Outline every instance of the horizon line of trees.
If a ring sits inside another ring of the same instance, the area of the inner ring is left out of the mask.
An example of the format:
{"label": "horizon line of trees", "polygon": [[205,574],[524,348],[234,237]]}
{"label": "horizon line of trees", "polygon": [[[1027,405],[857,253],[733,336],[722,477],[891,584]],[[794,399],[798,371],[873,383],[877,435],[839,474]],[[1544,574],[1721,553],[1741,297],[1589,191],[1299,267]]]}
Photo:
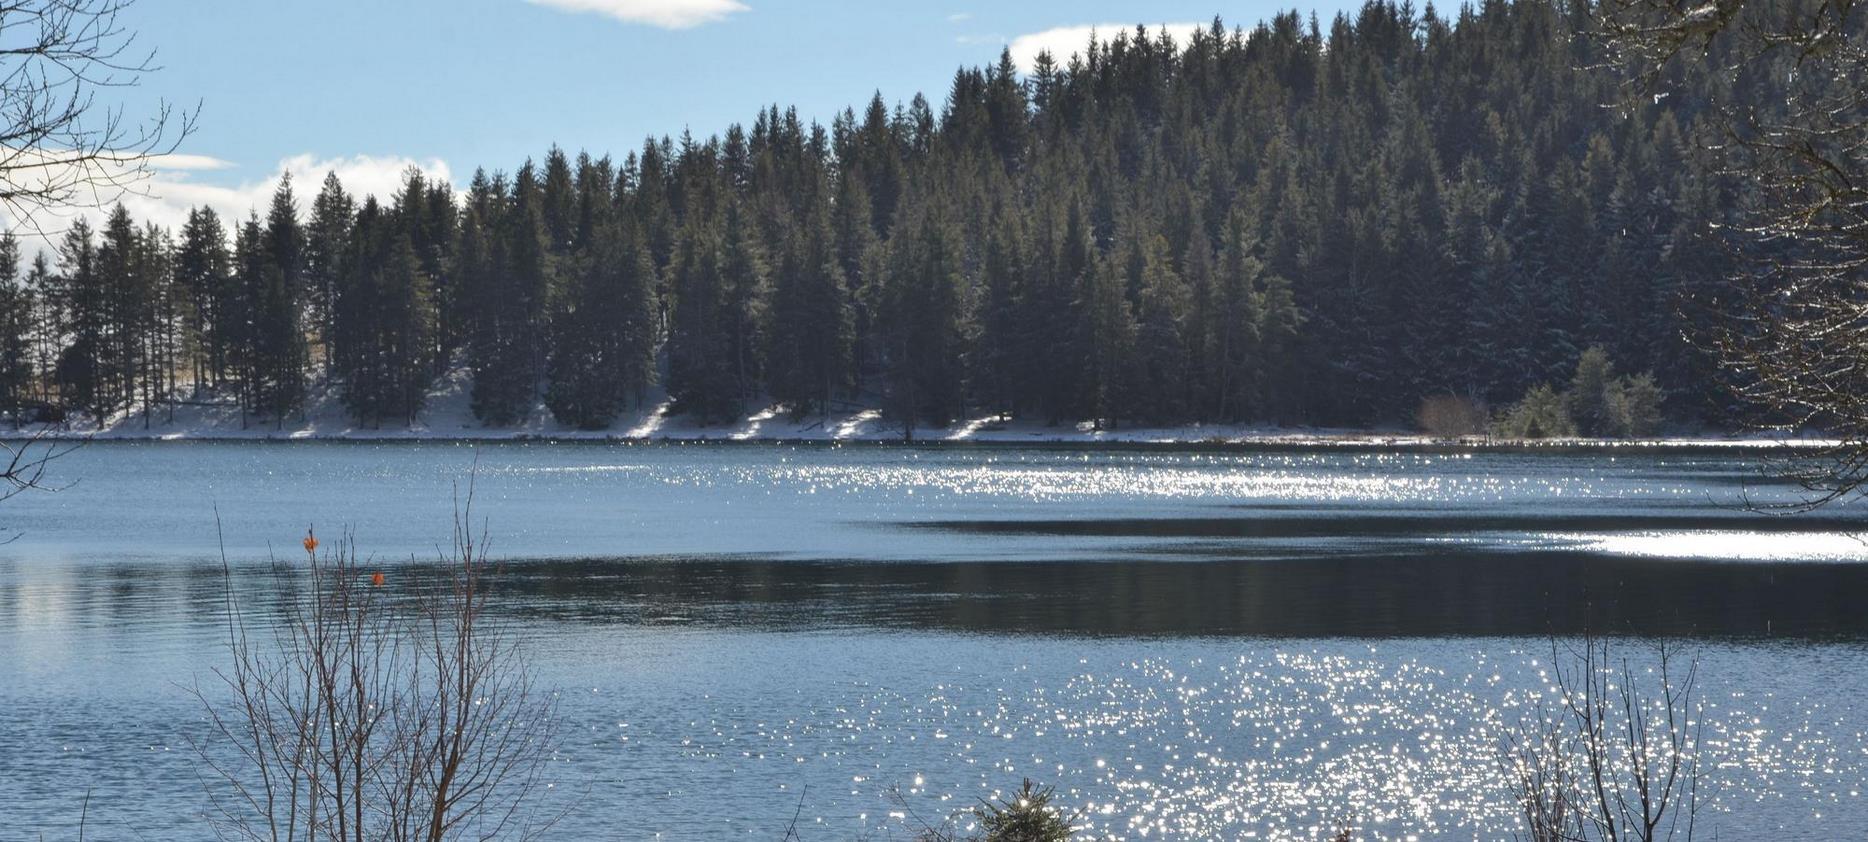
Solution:
{"label": "horizon line of trees", "polygon": [[508,173],[477,171],[463,193],[413,170],[391,198],[357,197],[328,175],[307,208],[286,178],[264,213],[233,221],[200,207],[177,233],[137,223],[119,206],[96,231],[81,220],[22,273],[17,242],[0,239],[0,404],[57,407],[101,418],[232,395],[245,415],[283,424],[323,375],[361,424],[412,423],[436,378],[461,365],[471,372],[473,413],[486,425],[513,425],[542,404],[564,425],[602,429],[661,385],[678,411],[708,422],[740,418],[756,400],[805,416],[872,401],[905,430],[991,414],[1058,423],[1256,422],[1367,425],[1409,419],[1426,397],[1453,393],[1501,406],[1543,384],[1565,382],[1590,346],[1653,378],[1669,420],[1720,424],[1732,411],[1709,390],[1719,375],[1691,345],[1697,292],[1733,260],[1699,235],[1731,213],[1738,187],[1710,175],[1708,103],[1762,99],[1768,79],[1734,81],[1682,63],[1670,97],[1610,108],[1620,81],[1589,34],[1586,2],[1488,0],[1452,16],[1374,1],[1323,26],[1292,11],[1247,30],[1215,22],[1180,44],[1143,26],[1097,42],[1062,65],[1046,54],[1022,75],[1010,60],[959,71],[939,112],[921,95],[891,108],[879,96],[821,126],[775,106],[713,138],[652,139],[620,161],[557,149]]}

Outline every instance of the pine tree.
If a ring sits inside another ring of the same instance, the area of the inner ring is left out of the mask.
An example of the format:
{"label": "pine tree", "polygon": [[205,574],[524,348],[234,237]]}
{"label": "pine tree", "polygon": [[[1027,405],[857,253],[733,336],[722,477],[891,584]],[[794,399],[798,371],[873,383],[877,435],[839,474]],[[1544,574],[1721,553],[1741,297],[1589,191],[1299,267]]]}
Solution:
{"label": "pine tree", "polygon": [[960,415],[964,377],[958,353],[962,341],[961,312],[961,257],[957,233],[938,202],[914,209],[891,242],[882,313],[885,334],[889,337],[887,360],[889,390],[884,401],[884,413],[902,425],[905,439],[912,440],[920,422],[943,427]]}
{"label": "pine tree", "polygon": [[740,413],[742,396],[733,346],[734,328],[728,309],[731,305],[718,234],[708,219],[691,216],[679,234],[670,271],[670,293],[674,300],[670,318],[668,348],[669,370],[669,393],[677,410],[707,423],[730,420]]}
{"label": "pine tree", "polygon": [[139,366],[139,317],[145,294],[137,268],[138,233],[126,209],[120,203],[112,210],[105,224],[96,254],[96,279],[101,288],[102,324],[102,344],[96,358],[99,369],[99,406],[107,415],[130,404],[134,396]]}
{"label": "pine tree", "polygon": [[1132,415],[1156,422],[1169,422],[1189,417],[1188,393],[1192,364],[1192,345],[1188,333],[1190,296],[1185,284],[1169,260],[1167,239],[1158,234],[1147,239],[1139,251],[1141,279],[1136,308],[1135,343],[1135,363],[1138,378],[1132,398],[1135,402]]}
{"label": "pine tree", "polygon": [[1026,305],[1028,268],[1022,234],[1016,215],[1003,212],[993,219],[981,269],[984,298],[982,302],[978,360],[972,376],[974,393],[982,408],[1008,414],[1017,414],[1021,408],[1024,385],[1017,356],[1026,327],[1019,322]]}
{"label": "pine tree", "polygon": [[172,422],[179,364],[180,340],[178,335],[182,314],[182,305],[173,283],[174,244],[167,230],[147,222],[139,234],[134,260],[140,306],[135,316],[140,365],[136,371],[145,428],[149,426],[154,408],[163,407],[168,420]]}
{"label": "pine tree", "polygon": [[108,329],[108,297],[97,270],[96,244],[89,224],[81,217],[76,219],[61,241],[58,297],[64,304],[66,319],[64,334],[70,338],[58,358],[55,375],[61,399],[66,406],[89,415],[95,422],[102,423],[111,407],[105,379],[109,370]]}
{"label": "pine tree", "polygon": [[530,162],[518,172],[509,203],[499,214],[499,227],[492,232],[487,268],[481,272],[482,291],[475,296],[476,337],[469,357],[474,376],[473,403],[476,416],[491,426],[515,424],[531,410],[544,369],[546,348],[545,321],[553,281],[540,209],[541,194]]}
{"label": "pine tree", "polygon": [[393,418],[413,427],[424,404],[434,369],[436,319],[432,281],[419,258],[404,213],[418,214],[426,200],[424,191],[416,190],[399,194],[397,207],[385,212],[372,197],[366,198],[353,223],[335,302],[333,374],[342,383],[345,403],[358,422],[375,427]]}
{"label": "pine tree", "polygon": [[1225,421],[1251,420],[1263,408],[1262,395],[1265,361],[1261,351],[1264,316],[1260,309],[1262,299],[1259,290],[1266,270],[1256,255],[1257,244],[1245,211],[1235,208],[1228,221],[1216,276],[1211,340],[1214,365],[1215,417]]}
{"label": "pine tree", "polygon": [[788,407],[794,419],[818,412],[829,413],[831,399],[848,386],[853,358],[854,327],[850,298],[835,250],[827,209],[818,204],[784,245],[773,274],[768,319],[765,371],[768,390],[773,400]]}
{"label": "pine tree", "polygon": [[19,274],[20,249],[17,238],[10,232],[0,235],[0,411],[7,412],[16,429],[22,420],[22,410],[31,401],[31,389],[34,372],[32,321],[34,313],[32,290],[22,283]]}
{"label": "pine tree", "polygon": [[[244,407],[283,424],[318,364],[375,418],[405,418],[421,383],[464,358],[478,417],[495,426],[529,417],[543,380],[567,424],[600,425],[646,384],[662,338],[673,406],[709,421],[728,420],[761,395],[804,415],[879,395],[909,430],[981,409],[1054,423],[1209,420],[1382,425],[1406,418],[1422,395],[1450,390],[1502,401],[1570,376],[1585,347],[1598,344],[1630,370],[1651,370],[1669,413],[1718,422],[1730,411],[1703,386],[1715,374],[1684,338],[1707,323],[1705,279],[1727,276],[1732,257],[1702,243],[1744,188],[1712,172],[1705,154],[1708,102],[1744,104],[1763,95],[1690,68],[1675,96],[1634,109],[1603,109],[1623,80],[1608,71],[1578,9],[1520,0],[1445,18],[1386,1],[1322,22],[1284,13],[1249,31],[1214,25],[1182,45],[1149,28],[1106,33],[1066,64],[1044,54],[1021,80],[1009,57],[957,72],[939,111],[924,96],[841,111],[827,130],[776,104],[717,136],[652,137],[620,164],[556,148],[511,179],[477,171],[462,198],[440,180],[410,171],[364,252],[353,248],[361,209],[329,175],[302,226],[286,178],[262,220],[226,221],[197,209],[175,237],[123,217],[63,241],[56,270],[36,273],[31,353],[41,396],[100,418],[131,404],[159,410],[189,369],[197,386],[231,386]],[[592,290],[636,287],[637,275],[603,264],[631,229],[648,261],[647,294],[600,302]],[[620,371],[590,369],[575,350],[630,360]],[[424,348],[391,347],[389,321],[408,326]],[[374,309],[340,316],[338,287]],[[643,301],[652,325],[634,328]]]}
{"label": "pine tree", "polygon": [[1133,379],[1131,364],[1135,335],[1135,326],[1131,304],[1126,294],[1127,274],[1121,264],[1128,262],[1112,257],[1092,265],[1084,280],[1088,301],[1090,365],[1089,377],[1091,418],[1099,429],[1113,429],[1118,423],[1120,414],[1131,408]]}
{"label": "pine tree", "polygon": [[414,425],[423,406],[434,368],[435,340],[435,320],[431,279],[419,261],[411,236],[406,231],[395,233],[386,258],[382,261],[376,286],[381,347],[380,364],[391,388],[383,409],[392,409],[410,426]]}
{"label": "pine tree", "polygon": [[306,343],[303,328],[303,267],[304,235],[297,218],[297,209],[289,175],[282,179],[269,208],[264,229],[255,231],[258,248],[246,267],[245,283],[252,306],[248,383],[253,408],[273,420],[276,427],[283,428],[287,416],[301,407],[305,394]]}
{"label": "pine tree", "polygon": [[330,344],[335,310],[334,302],[340,277],[345,270],[342,259],[350,244],[351,226],[355,212],[355,202],[345,190],[335,172],[329,172],[313,204],[311,218],[305,232],[304,267],[306,302],[310,315],[310,326],[318,338],[318,356],[328,365],[331,354]]}
{"label": "pine tree", "polygon": [[1603,436],[1614,432],[1615,421],[1611,406],[1610,390],[1614,382],[1614,371],[1607,352],[1600,346],[1591,346],[1580,357],[1567,394],[1570,405],[1570,411],[1580,433],[1587,436]]}
{"label": "pine tree", "polygon": [[726,410],[736,413],[763,381],[761,346],[764,340],[762,326],[766,320],[765,306],[770,297],[769,270],[765,251],[741,202],[733,201],[727,205],[721,231],[721,265],[726,351],[733,374],[732,405]]}
{"label": "pine tree", "polygon": [[555,417],[562,423],[584,429],[601,429],[610,425],[632,397],[640,398],[652,377],[656,328],[652,298],[654,266],[637,230],[626,221],[610,220],[597,225],[583,276],[571,292],[572,301],[551,360],[551,382],[547,402]]}
{"label": "pine tree", "polygon": [[237,291],[233,277],[233,259],[228,247],[227,235],[218,216],[211,208],[192,209],[182,230],[182,240],[175,256],[173,285],[188,302],[183,329],[192,346],[192,380],[196,390],[211,384],[218,386],[229,371],[229,352],[237,304]]}

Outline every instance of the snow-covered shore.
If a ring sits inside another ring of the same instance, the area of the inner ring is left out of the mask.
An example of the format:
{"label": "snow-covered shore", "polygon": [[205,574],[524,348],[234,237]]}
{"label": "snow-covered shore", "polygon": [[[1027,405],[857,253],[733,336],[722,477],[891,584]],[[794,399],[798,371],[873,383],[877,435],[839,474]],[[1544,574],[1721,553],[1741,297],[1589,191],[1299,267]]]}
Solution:
{"label": "snow-covered shore", "polygon": [[[155,410],[146,418],[139,409],[126,412],[97,427],[79,424],[45,433],[51,437],[102,440],[214,441],[218,440],[459,441],[519,440],[725,442],[900,442],[904,437],[900,424],[885,419],[878,408],[852,404],[829,413],[795,420],[777,408],[766,408],[731,423],[707,425],[671,412],[667,399],[657,395],[602,430],[582,430],[558,424],[540,403],[518,425],[485,427],[472,416],[468,375],[459,370],[436,383],[414,424],[357,425],[331,388],[314,388],[302,413],[289,416],[284,424],[243,417],[236,405],[226,400],[201,400]],[[990,417],[967,420],[947,428],[917,428],[915,443],[1134,444],[1192,444],[1285,447],[1411,448],[1456,446],[1555,449],[1750,449],[1779,446],[1818,447],[1835,443],[1811,438],[1790,440],[1735,436],[1671,437],[1647,440],[1568,439],[1516,441],[1479,436],[1451,442],[1407,430],[1353,430],[1232,425],[1128,426],[1102,431],[1087,423],[1051,425]]]}

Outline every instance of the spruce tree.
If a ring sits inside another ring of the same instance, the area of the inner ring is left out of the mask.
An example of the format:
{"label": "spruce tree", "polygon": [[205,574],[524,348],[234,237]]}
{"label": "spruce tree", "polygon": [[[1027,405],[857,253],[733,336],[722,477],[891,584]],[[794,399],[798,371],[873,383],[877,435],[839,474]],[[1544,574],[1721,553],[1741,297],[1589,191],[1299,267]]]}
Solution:
{"label": "spruce tree", "polygon": [[640,398],[652,378],[655,325],[652,295],[654,266],[637,229],[626,221],[613,219],[597,224],[583,274],[570,292],[571,303],[551,359],[548,405],[559,422],[582,429],[601,429],[610,425],[632,397]]}
{"label": "spruce tree", "polygon": [[218,216],[210,207],[191,210],[182,231],[182,239],[174,261],[174,286],[188,301],[184,330],[193,345],[192,375],[195,388],[220,385],[230,372],[232,348],[242,315],[227,233]]}
{"label": "spruce tree", "polygon": [[269,206],[265,228],[258,233],[258,254],[245,280],[252,304],[249,370],[252,407],[273,420],[276,427],[282,428],[288,415],[301,407],[305,396],[306,343],[303,327],[303,275],[304,233],[298,220],[296,203],[289,175],[282,178]]}
{"label": "spruce tree", "polygon": [[690,217],[678,237],[670,273],[669,291],[674,300],[670,315],[668,348],[670,396],[676,409],[705,423],[732,420],[741,410],[741,395],[733,346],[734,326],[729,313],[730,302],[718,233],[705,217]]}
{"label": "spruce tree", "polygon": [[1188,331],[1190,296],[1185,284],[1169,259],[1166,239],[1158,234],[1147,239],[1140,251],[1142,275],[1136,309],[1135,362],[1138,380],[1132,397],[1136,402],[1133,415],[1152,421],[1169,422],[1189,417],[1188,394],[1192,364],[1192,344]]}
{"label": "spruce tree", "polygon": [[350,228],[355,212],[355,202],[345,190],[334,171],[326,175],[312,208],[311,218],[305,230],[304,271],[307,307],[311,317],[310,326],[318,338],[318,354],[328,365],[335,307],[334,303],[339,277],[345,269],[341,261],[350,244]]}
{"label": "spruce tree", "polygon": [[485,287],[475,298],[476,338],[470,354],[474,377],[473,403],[476,416],[491,426],[513,425],[530,413],[544,369],[546,317],[552,283],[552,272],[540,207],[542,195],[529,161],[518,173],[508,205],[499,213],[499,227],[492,232],[487,269],[480,275]]}
{"label": "spruce tree", "polygon": [[108,329],[108,296],[97,269],[96,244],[89,223],[82,217],[76,219],[61,240],[58,297],[64,303],[66,314],[64,333],[69,339],[59,355],[54,376],[62,402],[69,408],[86,414],[99,424],[104,421],[111,407],[105,379],[109,371]]}
{"label": "spruce tree", "polygon": [[17,238],[10,232],[0,235],[0,411],[5,411],[16,428],[20,423],[22,410],[31,398],[31,385],[34,378],[32,336],[33,303],[31,290],[21,282],[19,275],[20,250]]}
{"label": "spruce tree", "polygon": [[854,323],[850,299],[834,245],[827,209],[820,204],[807,211],[811,215],[785,242],[773,273],[768,319],[765,371],[768,390],[773,400],[787,407],[794,418],[829,412],[832,399],[848,386],[853,359]]}

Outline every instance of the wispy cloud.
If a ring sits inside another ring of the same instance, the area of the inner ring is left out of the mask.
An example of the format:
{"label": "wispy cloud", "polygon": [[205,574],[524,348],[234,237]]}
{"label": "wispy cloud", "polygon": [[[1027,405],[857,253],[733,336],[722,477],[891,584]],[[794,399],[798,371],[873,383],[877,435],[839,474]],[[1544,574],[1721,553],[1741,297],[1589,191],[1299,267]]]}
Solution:
{"label": "wispy cloud", "polygon": [[969,20],[974,16],[969,12],[958,12],[947,16],[947,20],[952,23],[961,23]]}
{"label": "wispy cloud", "polygon": [[683,29],[723,20],[731,15],[749,10],[748,6],[739,0],[525,0],[533,4],[568,12],[601,14],[627,23],[642,24],[668,29]]}
{"label": "wispy cloud", "polygon": [[[1093,32],[1099,40],[1107,41],[1124,31],[1133,32],[1134,24],[1105,24],[1064,26],[1018,36],[1011,41],[1009,48],[1015,63],[1024,72],[1031,72],[1038,54],[1048,51],[1059,65],[1066,64],[1071,56],[1082,52],[1087,46]],[[1205,24],[1186,22],[1149,25],[1150,33],[1157,33],[1165,29],[1176,42],[1184,46],[1196,29],[1203,28]]]}

